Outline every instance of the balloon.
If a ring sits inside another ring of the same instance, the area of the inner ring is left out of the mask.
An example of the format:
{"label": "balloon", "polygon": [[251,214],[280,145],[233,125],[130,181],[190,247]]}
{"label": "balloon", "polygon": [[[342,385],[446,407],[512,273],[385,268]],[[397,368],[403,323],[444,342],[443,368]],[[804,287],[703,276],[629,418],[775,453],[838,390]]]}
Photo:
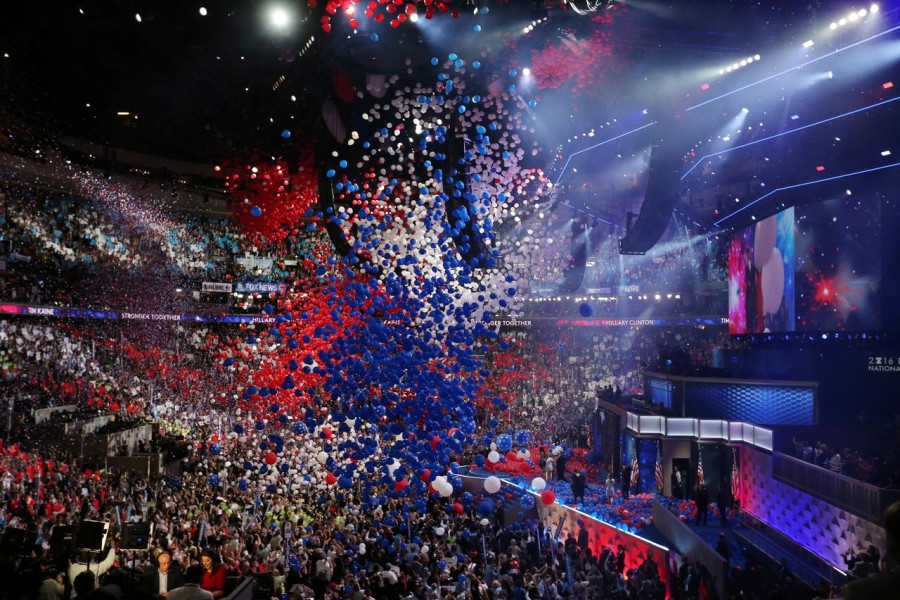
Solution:
{"label": "balloon", "polygon": [[266,464],[271,465],[273,465],[277,460],[277,456],[275,453],[271,452],[265,456],[265,460]]}
{"label": "balloon", "polygon": [[262,214],[262,209],[258,206],[254,206],[251,208],[251,212],[252,216],[256,217],[260,217]]}
{"label": "balloon", "polygon": [[328,458],[329,458],[327,453],[323,451],[321,451],[317,454],[316,458],[318,462],[323,465],[327,462]]}
{"label": "balloon", "polygon": [[498,492],[501,488],[501,483],[500,479],[493,475],[484,480],[484,489],[489,493],[493,494]]}
{"label": "balloon", "polygon": [[325,477],[325,481],[328,485],[332,485],[337,482],[337,478],[334,474],[330,473],[328,473]]}
{"label": "balloon", "polygon": [[771,253],[771,257],[769,261],[762,269],[761,280],[761,284],[763,300],[763,309],[765,313],[771,315],[777,313],[780,308],[784,294],[785,274],[782,256],[778,248],[774,248]]}
{"label": "balloon", "polygon": [[588,303],[582,303],[579,307],[579,313],[581,316],[586,318],[592,316],[593,312],[592,306]]}
{"label": "balloon", "polygon": [[537,477],[532,480],[531,485],[532,489],[536,491],[541,491],[545,489],[547,484],[545,480],[541,477]]}
{"label": "balloon", "polygon": [[523,509],[527,510],[533,508],[535,505],[535,499],[533,495],[529,493],[524,493],[520,499],[520,504]]}
{"label": "balloon", "polygon": [[458,515],[462,515],[464,511],[464,508],[462,504],[458,503],[454,503],[453,506],[454,513]]}
{"label": "balloon", "polygon": [[777,225],[776,216],[773,215],[756,224],[754,235],[753,261],[756,268],[761,269],[771,260],[772,254],[775,247],[777,236]]}
{"label": "balloon", "polygon": [[546,489],[541,494],[541,500],[544,505],[552,505],[555,501],[556,497],[554,491],[551,489]]}
{"label": "balloon", "polygon": [[489,452],[488,457],[488,461],[492,463],[497,463],[500,459],[500,454],[496,451],[493,450]]}
{"label": "balloon", "polygon": [[511,436],[507,434],[501,434],[497,439],[497,447],[500,452],[508,452],[512,447],[513,442]]}

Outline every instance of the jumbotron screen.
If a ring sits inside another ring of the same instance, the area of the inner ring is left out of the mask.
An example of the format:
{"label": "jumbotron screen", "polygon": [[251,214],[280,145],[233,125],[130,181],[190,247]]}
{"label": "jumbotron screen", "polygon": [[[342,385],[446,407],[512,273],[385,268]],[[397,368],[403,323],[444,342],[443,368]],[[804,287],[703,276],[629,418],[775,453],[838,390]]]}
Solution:
{"label": "jumbotron screen", "polygon": [[734,334],[803,331],[855,331],[880,329],[882,312],[879,294],[881,277],[880,202],[875,198],[845,197],[787,209],[734,234],[730,242],[728,255],[729,333]]}

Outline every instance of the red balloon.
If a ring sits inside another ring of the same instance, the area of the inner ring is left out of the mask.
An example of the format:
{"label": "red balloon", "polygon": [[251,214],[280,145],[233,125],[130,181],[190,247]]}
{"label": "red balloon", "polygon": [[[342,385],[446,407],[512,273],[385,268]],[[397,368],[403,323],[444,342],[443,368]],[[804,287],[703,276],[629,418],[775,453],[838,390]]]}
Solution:
{"label": "red balloon", "polygon": [[432,438],[430,443],[433,450],[436,449],[437,445],[441,442],[441,438],[436,436]]}
{"label": "red balloon", "polygon": [[431,473],[430,469],[424,469],[424,471],[420,479],[425,482],[428,482],[430,478]]}
{"label": "red balloon", "polygon": [[277,457],[275,453],[271,452],[265,456],[265,461],[268,465],[272,465],[277,461]]}
{"label": "red balloon", "polygon": [[463,505],[459,503],[456,503],[453,505],[453,509],[456,514],[459,515],[463,514],[464,510],[464,509]]}
{"label": "red balloon", "polygon": [[328,428],[323,428],[322,432],[324,436],[324,438],[330,440],[332,437],[332,430]]}
{"label": "red balloon", "polygon": [[395,483],[395,492],[399,492],[403,490],[407,487],[408,483],[408,480],[404,479]]}
{"label": "red balloon", "polygon": [[541,500],[544,505],[552,505],[555,501],[556,497],[554,491],[551,489],[546,489],[541,494]]}
{"label": "red balloon", "polygon": [[333,485],[336,483],[337,479],[335,475],[331,473],[328,473],[325,478],[325,482],[329,485]]}

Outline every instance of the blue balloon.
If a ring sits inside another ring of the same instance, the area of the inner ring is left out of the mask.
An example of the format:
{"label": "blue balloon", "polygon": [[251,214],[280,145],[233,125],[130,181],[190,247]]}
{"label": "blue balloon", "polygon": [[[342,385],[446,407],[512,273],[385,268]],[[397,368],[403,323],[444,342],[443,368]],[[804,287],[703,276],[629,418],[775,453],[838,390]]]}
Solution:
{"label": "blue balloon", "polygon": [[262,209],[258,206],[253,206],[251,209],[251,215],[255,217],[260,217],[262,214]]}
{"label": "blue balloon", "polygon": [[291,133],[288,129],[284,129],[281,133],[281,137],[284,139],[288,139],[291,137]]}
{"label": "blue balloon", "polygon": [[510,435],[506,434],[502,434],[497,437],[496,443],[498,450],[505,453],[509,451],[512,447],[513,441]]}
{"label": "blue balloon", "polygon": [[478,514],[483,517],[488,518],[493,516],[495,508],[493,501],[489,499],[485,499],[478,505],[477,510]]}
{"label": "blue balloon", "polygon": [[219,485],[219,478],[217,474],[214,473],[209,475],[208,479],[208,483],[211,487],[215,487]]}
{"label": "blue balloon", "polygon": [[520,500],[520,504],[523,509],[527,510],[533,508],[535,505],[535,500],[533,495],[529,493],[524,493]]}

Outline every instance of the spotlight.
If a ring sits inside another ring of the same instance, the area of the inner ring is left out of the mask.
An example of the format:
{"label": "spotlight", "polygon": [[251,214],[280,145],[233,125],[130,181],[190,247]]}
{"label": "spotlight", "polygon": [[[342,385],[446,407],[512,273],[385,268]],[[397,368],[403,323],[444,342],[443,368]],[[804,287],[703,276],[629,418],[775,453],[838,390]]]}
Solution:
{"label": "spotlight", "polygon": [[410,13],[409,20],[414,23],[415,23],[419,21],[419,17],[417,13],[412,13],[411,15]]}
{"label": "spotlight", "polygon": [[530,76],[531,72],[530,68],[526,67],[522,70],[523,75],[527,77]]}
{"label": "spotlight", "polygon": [[835,30],[838,28],[838,24],[836,22],[832,22],[829,26],[830,31],[831,30]]}
{"label": "spotlight", "polygon": [[813,46],[814,45],[814,41],[812,40],[808,40],[802,44],[804,48],[809,48]]}
{"label": "spotlight", "polygon": [[745,107],[741,109],[741,112],[745,114],[748,113],[749,113],[749,109]]}
{"label": "spotlight", "polygon": [[206,8],[201,6],[199,9],[199,14],[202,16],[207,16],[208,12]]}
{"label": "spotlight", "polygon": [[869,9],[869,12],[874,13],[878,12],[879,11],[879,7],[878,4],[872,4]]}
{"label": "spotlight", "polygon": [[290,17],[287,11],[281,7],[274,7],[270,13],[270,21],[273,26],[277,28],[284,28],[290,23]]}
{"label": "spotlight", "polygon": [[829,79],[833,79],[834,75],[833,76],[833,71],[828,71],[827,75]]}
{"label": "spotlight", "polygon": [[142,21],[142,18],[140,14],[136,12],[135,16],[135,20],[139,23],[143,22]]}

